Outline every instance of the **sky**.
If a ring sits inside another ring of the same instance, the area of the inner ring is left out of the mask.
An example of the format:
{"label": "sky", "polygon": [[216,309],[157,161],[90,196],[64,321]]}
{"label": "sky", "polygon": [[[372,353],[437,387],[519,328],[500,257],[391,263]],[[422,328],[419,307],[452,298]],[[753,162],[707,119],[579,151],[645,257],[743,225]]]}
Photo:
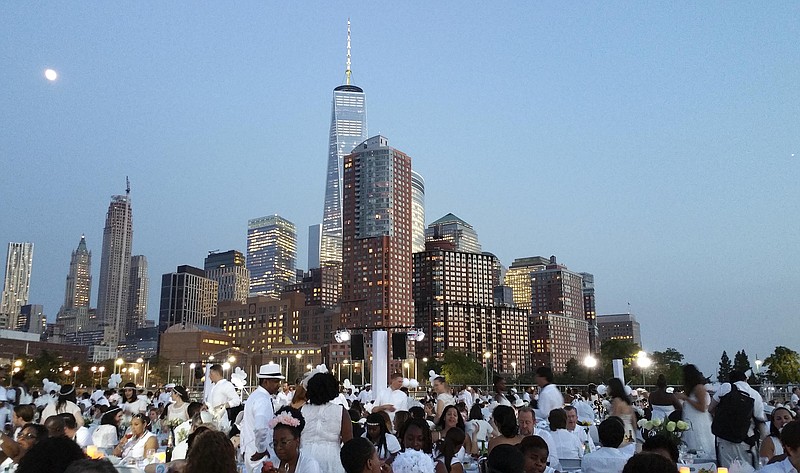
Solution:
{"label": "sky", "polygon": [[[800,2],[583,2],[565,5],[551,2],[126,2],[0,2],[0,258],[8,241],[35,242],[30,303],[43,304],[51,322],[62,303],[70,256],[84,233],[93,256],[92,306],[96,304],[104,220],[111,195],[125,193],[125,176],[130,176],[134,226],[133,253],[148,257],[150,282],[149,318],[157,318],[161,275],[184,263],[201,267],[208,250],[246,249],[246,220],[278,213],[298,227],[298,267],[307,267],[307,227],[321,221],[332,89],[344,81],[347,18],[352,22],[353,83],[366,90],[369,135],[384,134],[392,146],[408,154],[426,182],[426,222],[451,212],[475,226],[483,247],[509,266],[516,257],[556,255],[570,270],[594,273],[599,314],[633,312],[641,324],[644,350],[676,348],[710,376],[724,350],[765,358],[779,344],[799,351],[796,282],[800,258],[800,22]],[[54,83],[43,77],[48,67],[60,74]]]}

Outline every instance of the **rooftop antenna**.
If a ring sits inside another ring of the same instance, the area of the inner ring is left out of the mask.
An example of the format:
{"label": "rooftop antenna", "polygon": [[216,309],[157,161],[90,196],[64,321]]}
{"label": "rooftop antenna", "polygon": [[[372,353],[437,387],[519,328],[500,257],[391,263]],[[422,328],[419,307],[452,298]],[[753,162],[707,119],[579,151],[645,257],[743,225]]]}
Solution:
{"label": "rooftop antenna", "polygon": [[347,48],[346,71],[346,85],[350,85],[352,72],[351,69],[351,41],[350,24],[350,20],[348,17],[347,26]]}
{"label": "rooftop antenna", "polygon": [[126,176],[126,194],[130,195],[130,184],[128,176]]}

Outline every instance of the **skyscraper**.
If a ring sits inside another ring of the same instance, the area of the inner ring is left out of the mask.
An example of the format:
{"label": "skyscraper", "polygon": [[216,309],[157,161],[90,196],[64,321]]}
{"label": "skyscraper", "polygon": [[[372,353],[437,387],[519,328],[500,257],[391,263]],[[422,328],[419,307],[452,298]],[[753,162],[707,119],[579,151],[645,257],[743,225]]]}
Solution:
{"label": "skyscraper", "polygon": [[72,253],[66,283],[64,301],[57,315],[57,323],[63,325],[65,334],[73,334],[79,331],[98,328],[89,326],[89,310],[91,295],[91,252],[87,249],[85,237],[83,234],[78,246]]}
{"label": "skyscraper", "polygon": [[512,288],[513,292],[513,301],[516,306],[528,310],[532,310],[532,273],[538,271],[544,270],[549,263],[549,259],[539,256],[535,257],[519,258],[514,260],[504,277],[504,285]]}
{"label": "skyscraper", "polygon": [[592,273],[581,272],[584,303],[584,309],[585,319],[588,323],[590,351],[593,355],[599,353],[600,347],[600,338],[597,320],[595,296],[594,277]]}
{"label": "skyscraper", "polygon": [[284,287],[296,281],[297,234],[295,224],[277,215],[248,220],[247,252],[247,268],[250,272],[250,293],[267,295],[279,298]]}
{"label": "skyscraper", "polygon": [[358,327],[393,326],[411,326],[414,322],[412,294],[411,221],[411,158],[398,150],[390,147],[386,138],[379,135],[365,141],[344,158],[344,224],[342,286],[342,316],[345,324]]}
{"label": "skyscraper", "polygon": [[99,280],[97,315],[104,327],[104,343],[113,350],[125,336],[127,313],[128,306],[132,235],[132,212],[130,196],[130,185],[126,189],[126,194],[112,196],[107,215],[104,231]]}
{"label": "skyscraper", "polygon": [[218,283],[205,277],[205,272],[198,268],[186,265],[177,266],[176,272],[164,274],[162,276],[160,309],[159,310],[159,332],[163,333],[167,329],[176,324],[211,325],[216,323],[216,319],[218,303]]}
{"label": "skyscraper", "polygon": [[350,23],[348,19],[347,46],[347,58],[344,84],[334,88],[333,96],[327,168],[325,197],[322,226],[320,234],[320,264],[328,262],[338,263],[342,261],[342,204],[343,158],[352,152],[355,147],[367,139],[367,127],[365,94],[361,88],[351,84],[350,53]]}
{"label": "skyscraper", "polygon": [[0,328],[9,328],[14,329],[17,325],[21,307],[28,304],[33,252],[34,247],[33,243],[20,243],[10,242],[8,246],[3,289],[0,298]]}
{"label": "skyscraper", "polygon": [[420,252],[425,250],[425,185],[423,176],[412,169],[411,174],[412,198],[412,253]]}
{"label": "skyscraper", "polygon": [[126,320],[126,338],[135,334],[136,330],[140,328],[144,328],[147,320],[148,302],[149,286],[148,265],[146,257],[142,255],[136,255],[131,258],[129,279],[130,283],[129,292],[129,299],[127,311],[128,316]]}
{"label": "skyscraper", "polygon": [[245,302],[249,294],[250,276],[250,272],[246,267],[245,257],[241,252],[234,250],[230,250],[222,253],[212,252],[206,257],[204,263],[204,268],[206,277],[218,283],[218,302],[231,301]]}
{"label": "skyscraper", "polygon": [[425,241],[442,240],[446,240],[454,244],[457,251],[476,253],[481,253],[481,246],[476,232],[472,226],[458,217],[451,213],[448,214],[430,224],[425,231]]}

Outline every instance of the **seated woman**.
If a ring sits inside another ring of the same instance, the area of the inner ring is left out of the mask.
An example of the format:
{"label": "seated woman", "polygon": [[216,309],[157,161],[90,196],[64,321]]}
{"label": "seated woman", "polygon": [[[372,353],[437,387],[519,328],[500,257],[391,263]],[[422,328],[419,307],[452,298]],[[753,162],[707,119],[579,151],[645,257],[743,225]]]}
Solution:
{"label": "seated woman", "polygon": [[443,463],[448,473],[463,473],[462,458],[457,455],[463,448],[464,441],[466,436],[463,430],[453,428],[448,431],[443,441],[437,442],[435,459]]}
{"label": "seated woman", "polygon": [[100,425],[96,428],[92,434],[92,441],[99,449],[106,453],[111,453],[119,441],[119,425],[124,415],[120,407],[115,407],[107,410],[101,418]]}
{"label": "seated woman", "polygon": [[346,473],[381,473],[382,471],[391,471],[391,466],[385,465],[386,470],[380,461],[376,450],[370,441],[362,437],[357,437],[345,442],[340,451],[340,457],[341,463]]}
{"label": "seated woman", "polygon": [[361,436],[371,441],[376,448],[379,457],[383,462],[391,464],[394,457],[401,449],[399,442],[396,437],[387,431],[383,416],[379,413],[374,413],[366,417],[366,430]]}
{"label": "seated woman", "polygon": [[149,417],[145,414],[134,414],[131,419],[130,432],[124,436],[114,449],[113,453],[115,456],[129,458],[145,458],[145,453],[149,450],[158,450],[158,442],[157,437],[148,430],[149,422]]}
{"label": "seated woman", "polygon": [[40,424],[29,423],[24,425],[18,436],[18,440],[15,441],[4,434],[0,434],[2,454],[6,457],[0,465],[3,471],[15,471],[16,467],[22,458],[38,443],[48,438],[48,432],[46,428]]}
{"label": "seated woman", "polygon": [[480,405],[475,403],[470,410],[468,419],[465,423],[466,432],[471,441],[472,449],[470,453],[475,454],[480,453],[481,447],[485,448],[488,444],[493,430],[491,424],[484,419]]}
{"label": "seated woman", "polygon": [[[523,455],[515,445],[502,444],[495,447],[490,453],[488,457],[487,464],[489,473],[518,473],[523,471],[525,466],[525,460]],[[505,406],[497,406],[500,407],[507,407]]]}
{"label": "seated woman", "polygon": [[236,456],[236,452],[231,442],[224,433],[216,431],[209,430],[199,434],[193,439],[192,446],[188,453],[184,473],[237,473]]}
{"label": "seated woman", "polygon": [[273,430],[273,442],[274,450],[279,462],[273,463],[273,467],[261,470],[266,473],[291,472],[321,473],[321,468],[315,459],[300,452],[300,439],[305,422],[300,410],[285,406],[279,410],[275,417],[270,421],[269,425]]}
{"label": "seated woman", "polygon": [[518,447],[524,457],[525,462],[524,473],[557,473],[554,469],[548,465],[549,447],[544,439],[536,435],[527,436],[519,443]]}
{"label": "seated woman", "polygon": [[499,405],[494,408],[491,422],[501,435],[490,439],[488,449],[490,454],[494,448],[500,445],[516,445],[520,443],[525,436],[519,434],[519,428],[513,407],[503,405]]}
{"label": "seated woman", "polygon": [[[419,451],[431,456],[433,451],[433,445],[431,433],[429,426],[426,420],[418,418],[410,418],[402,427],[399,433],[399,439],[402,451],[414,450]],[[443,462],[436,462],[435,467],[436,473],[446,473],[447,470]]]}
{"label": "seated woman", "polygon": [[793,420],[793,413],[788,409],[784,407],[779,407],[774,409],[771,416],[770,429],[769,435],[762,442],[760,449],[759,456],[771,459],[776,456],[784,454],[784,450],[783,445],[780,440],[780,434],[784,426]]}
{"label": "seated woman", "polygon": [[557,449],[557,455],[559,459],[582,459],[584,452],[584,447],[578,437],[567,430],[566,429],[567,416],[564,410],[559,408],[551,411],[548,417],[551,433]]}

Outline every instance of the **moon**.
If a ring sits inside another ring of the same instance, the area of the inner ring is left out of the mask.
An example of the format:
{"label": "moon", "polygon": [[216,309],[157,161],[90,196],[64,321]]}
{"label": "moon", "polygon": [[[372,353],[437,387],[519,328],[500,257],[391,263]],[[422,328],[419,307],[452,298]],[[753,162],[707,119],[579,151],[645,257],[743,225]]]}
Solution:
{"label": "moon", "polygon": [[58,75],[56,71],[52,69],[47,69],[44,71],[44,75],[46,79],[52,82],[56,80],[58,77]]}

